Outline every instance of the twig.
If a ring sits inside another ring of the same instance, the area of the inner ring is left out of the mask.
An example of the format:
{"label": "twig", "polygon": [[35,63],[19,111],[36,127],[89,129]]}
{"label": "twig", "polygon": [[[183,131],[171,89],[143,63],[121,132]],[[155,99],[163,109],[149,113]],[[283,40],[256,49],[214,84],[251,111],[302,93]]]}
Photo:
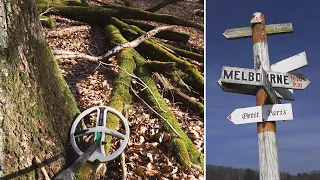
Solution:
{"label": "twig", "polygon": [[182,80],[176,71],[174,71],[175,75],[177,76],[179,80],[182,84],[183,85],[189,90],[187,91],[191,91],[190,87]]}
{"label": "twig", "polygon": [[151,94],[155,100],[160,110],[164,112],[168,112],[164,110],[161,106],[157,99],[149,87],[145,84],[143,80],[137,76],[128,72],[123,68],[119,66],[111,64],[108,64],[100,61],[101,64],[108,66],[116,67],[122,70],[128,75],[140,81],[141,82],[137,84],[139,84],[143,87],[143,91],[144,89],[148,89]]}
{"label": "twig", "polygon": [[172,127],[172,126],[168,121],[167,119],[166,119],[162,116],[156,111],[146,102],[136,93],[132,87],[131,85],[130,87],[131,91],[135,94],[135,96],[139,98],[145,105],[157,115],[166,122],[169,126],[174,132],[176,134],[180,137],[182,136]]}
{"label": "twig", "polygon": [[[90,56],[86,54],[74,52],[59,50],[55,50],[53,51],[55,55],[67,55],[68,58],[70,58],[72,54],[73,56],[74,54],[75,58],[82,58],[91,61],[99,61],[101,60],[110,58],[112,55],[119,52],[125,48],[133,48],[137,46],[144,41],[148,39],[156,34],[161,31],[171,29],[177,26],[175,25],[171,26],[166,26],[158,27],[142,35],[136,39],[130,42],[125,43],[117,46],[110,50],[102,56],[94,57],[95,56]],[[62,56],[58,58],[64,58],[64,56]]]}
{"label": "twig", "polygon": [[[122,170],[122,180],[126,180],[127,178],[128,173],[127,172],[127,167],[125,161],[125,155],[123,151],[120,156],[120,162]],[[124,112],[124,115],[127,120],[128,118],[128,114],[127,110],[122,111]],[[120,140],[120,144],[121,143],[124,141]]]}
{"label": "twig", "polygon": [[110,50],[104,55],[103,55],[101,59],[109,58],[112,55],[118,52],[119,52],[125,48],[129,48],[127,47],[133,48],[137,46],[141,43],[147,39],[148,39],[156,34],[161,31],[171,29],[178,26],[174,25],[172,26],[166,26],[158,27],[142,35],[136,39],[130,42],[125,43],[117,46]]}
{"label": "twig", "polygon": [[82,53],[69,51],[61,50],[53,50],[53,54],[57,56],[56,57],[57,59],[66,58],[77,58],[81,59],[95,62],[99,61],[100,58],[98,57],[92,56]]}
{"label": "twig", "polygon": [[34,159],[36,163],[37,167],[39,167],[45,179],[46,180],[50,180],[50,178],[47,173],[45,169],[45,168],[40,166],[41,162],[39,158],[35,156]]}
{"label": "twig", "polygon": [[47,9],[42,13],[41,12],[39,16],[43,16],[43,15],[52,11],[55,12],[57,12],[57,9],[56,11],[54,7],[51,7]]}

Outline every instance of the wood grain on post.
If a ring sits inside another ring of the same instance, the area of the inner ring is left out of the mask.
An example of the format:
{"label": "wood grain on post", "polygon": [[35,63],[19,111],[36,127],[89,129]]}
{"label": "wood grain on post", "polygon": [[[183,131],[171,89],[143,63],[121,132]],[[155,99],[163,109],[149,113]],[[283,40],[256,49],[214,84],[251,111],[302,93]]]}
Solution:
{"label": "wood grain on post", "polygon": [[[275,122],[263,122],[261,123],[257,123],[258,131],[259,158],[260,174],[260,180],[280,180],[280,172],[278,156],[278,150],[276,132],[276,126]],[[252,15],[251,19],[252,29],[252,34],[254,62],[254,68],[257,70],[261,68],[269,72],[270,66],[269,56],[268,53],[267,36],[265,24],[265,19],[263,14],[257,12]],[[256,94],[256,105],[261,106],[265,104],[269,104],[266,93],[262,87]]]}

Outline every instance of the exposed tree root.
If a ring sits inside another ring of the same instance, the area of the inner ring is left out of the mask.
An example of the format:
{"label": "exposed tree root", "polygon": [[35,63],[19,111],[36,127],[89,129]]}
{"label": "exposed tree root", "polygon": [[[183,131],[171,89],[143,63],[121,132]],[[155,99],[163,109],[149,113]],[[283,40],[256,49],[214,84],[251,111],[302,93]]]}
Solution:
{"label": "exposed tree root", "polygon": [[197,101],[193,98],[185,94],[176,88],[171,85],[169,81],[167,81],[167,80],[162,74],[154,73],[154,74],[157,79],[162,85],[164,88],[172,91],[177,99],[180,100],[185,104],[191,107],[195,112],[199,112],[200,113],[200,117],[203,117],[204,115],[204,108],[203,104]]}
{"label": "exposed tree root", "polygon": [[[167,112],[163,112],[157,105],[157,103],[154,98],[150,91],[141,91],[149,105],[154,107],[154,108],[160,115],[164,117],[181,136],[182,137],[176,136],[172,136],[175,149],[175,153],[176,153],[182,157],[184,162],[189,165],[191,164],[195,164],[199,165],[203,167],[203,157],[199,151],[180,127],[177,121],[169,107],[166,104],[164,100],[159,93],[154,82],[151,77],[151,73],[147,67],[146,61],[138,54],[130,48],[124,50],[131,50],[131,54],[127,54],[127,58],[133,58],[137,66],[135,71],[139,77],[143,80],[149,88],[150,88],[154,95],[161,105]],[[126,43],[126,40],[123,38],[118,29],[111,25],[106,26],[107,35],[112,37],[113,41],[120,43]],[[171,134],[175,134],[171,128],[169,127],[168,123],[163,120],[161,120],[162,125],[167,132]]]}
{"label": "exposed tree root", "polygon": [[[184,70],[183,71],[185,72],[185,76],[182,77],[183,81],[184,81],[194,89],[198,91],[202,94],[203,94],[204,88],[204,79],[203,77],[194,65],[190,64],[190,63],[179,58],[174,55],[160,46],[148,40],[143,42],[138,46],[137,45],[137,50],[142,54],[150,59],[156,59],[160,61],[164,61],[175,62],[179,68]],[[124,29],[130,29],[134,32],[136,30],[140,32],[144,32],[142,30],[137,27],[133,28],[127,24],[115,18],[112,18],[112,23],[121,30]]]}
{"label": "exposed tree root", "polygon": [[[53,3],[39,3],[37,6],[40,11],[44,11],[48,6],[53,7],[57,10],[59,15],[76,20],[85,22],[92,25],[104,25],[109,23],[111,17],[124,18],[128,19],[132,18],[134,19],[141,20],[154,21],[168,24],[177,25],[196,28],[203,31],[204,29],[203,25],[198,24],[193,22],[170,15],[164,14],[157,14],[148,12],[133,8],[111,5],[106,6],[102,7],[88,7],[84,6],[80,3],[72,2],[73,3],[68,2],[69,6],[61,4]],[[49,12],[51,14],[55,13]]]}
{"label": "exposed tree root", "polygon": [[56,27],[56,23],[55,19],[54,19],[50,17],[44,16],[40,16],[39,19],[42,25],[51,29],[55,28]]}

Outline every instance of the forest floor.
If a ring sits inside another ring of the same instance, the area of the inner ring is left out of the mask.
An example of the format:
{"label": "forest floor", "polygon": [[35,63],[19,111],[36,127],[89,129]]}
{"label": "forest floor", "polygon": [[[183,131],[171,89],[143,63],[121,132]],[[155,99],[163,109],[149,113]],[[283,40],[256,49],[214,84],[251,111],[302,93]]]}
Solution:
{"label": "forest floor", "polygon": [[[173,147],[171,142],[169,141],[170,135],[162,131],[160,123],[157,117],[137,98],[133,94],[133,102],[128,113],[128,118],[130,129],[130,141],[124,152],[126,157],[125,161],[127,166],[128,175],[128,179],[204,179],[204,172],[193,168],[186,169],[181,167],[171,153]],[[95,63],[84,61],[80,59],[57,59],[59,66],[64,77],[75,97],[78,106],[81,111],[91,107],[105,105],[108,103],[112,89],[116,72],[112,69],[99,66]],[[57,16],[51,16],[56,19],[57,25],[55,29],[49,29],[44,27],[45,35],[52,49],[73,51],[85,53],[97,56],[103,55],[109,48],[103,27],[92,27],[86,24],[77,22]],[[188,135],[201,152],[204,153],[204,124],[202,119],[185,105],[177,101],[172,101],[166,100],[178,120],[181,127]],[[192,3],[189,1],[182,1],[162,8],[156,13],[164,13],[173,15],[199,23],[203,23],[204,18],[192,15],[194,10],[204,8],[202,4]],[[97,179],[121,179],[123,173],[120,164],[120,157],[108,162],[102,174],[97,175]],[[178,26],[175,31],[185,32],[190,34],[190,39],[188,43],[190,47],[204,47],[204,35],[201,31],[191,28]],[[134,0],[132,6],[144,9],[154,5],[160,1],[154,0]],[[107,2],[121,5],[121,1],[111,0],[104,0]],[[63,35],[55,36],[56,32],[64,32]],[[67,31],[71,28],[76,28],[76,31]],[[163,94],[172,92],[162,90]],[[162,25],[158,23],[151,23],[154,25]],[[117,64],[114,59],[110,62]],[[201,100],[203,103],[203,96]],[[113,149],[117,147],[112,146]]]}

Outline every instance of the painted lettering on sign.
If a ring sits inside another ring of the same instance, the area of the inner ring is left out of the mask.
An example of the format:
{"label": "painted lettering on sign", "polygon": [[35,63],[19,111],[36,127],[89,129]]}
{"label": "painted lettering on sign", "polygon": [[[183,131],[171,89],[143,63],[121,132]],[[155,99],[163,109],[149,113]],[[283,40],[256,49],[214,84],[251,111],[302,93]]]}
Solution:
{"label": "painted lettering on sign", "polygon": [[288,78],[289,80],[289,76],[287,75],[278,74],[274,74],[269,72],[268,74],[267,72],[267,79],[268,79],[270,83],[284,84],[288,85],[289,83]]}
{"label": "painted lettering on sign", "polygon": [[256,72],[258,73],[248,71],[248,72],[243,71],[239,71],[235,70],[236,71],[230,70],[231,71],[226,70],[222,71],[224,72],[223,75],[224,79],[234,80],[247,81],[255,82],[259,82],[261,81],[261,77],[259,72]]}
{"label": "painted lettering on sign", "polygon": [[243,113],[242,115],[242,119],[243,119],[258,118],[259,116],[259,112],[256,112],[252,113]]}
{"label": "painted lettering on sign", "polygon": [[273,105],[269,105],[257,106],[245,108],[240,108],[233,111],[227,118],[235,124],[245,124],[250,123],[267,121],[292,120],[293,118],[292,108],[291,104],[275,104]]}
{"label": "painted lettering on sign", "polygon": [[[259,70],[234,67],[230,67],[224,66],[222,69],[221,79],[221,83],[241,84],[257,86],[264,86],[264,83],[262,82],[261,73]],[[292,89],[299,89],[301,90],[306,88],[310,83],[310,81],[302,75],[297,75],[289,73],[273,72],[266,72],[266,77],[272,86],[273,87]]]}
{"label": "painted lettering on sign", "polygon": [[281,110],[274,111],[272,110],[267,110],[266,112],[267,116],[273,116],[282,115],[286,115],[286,110],[281,109]]}

